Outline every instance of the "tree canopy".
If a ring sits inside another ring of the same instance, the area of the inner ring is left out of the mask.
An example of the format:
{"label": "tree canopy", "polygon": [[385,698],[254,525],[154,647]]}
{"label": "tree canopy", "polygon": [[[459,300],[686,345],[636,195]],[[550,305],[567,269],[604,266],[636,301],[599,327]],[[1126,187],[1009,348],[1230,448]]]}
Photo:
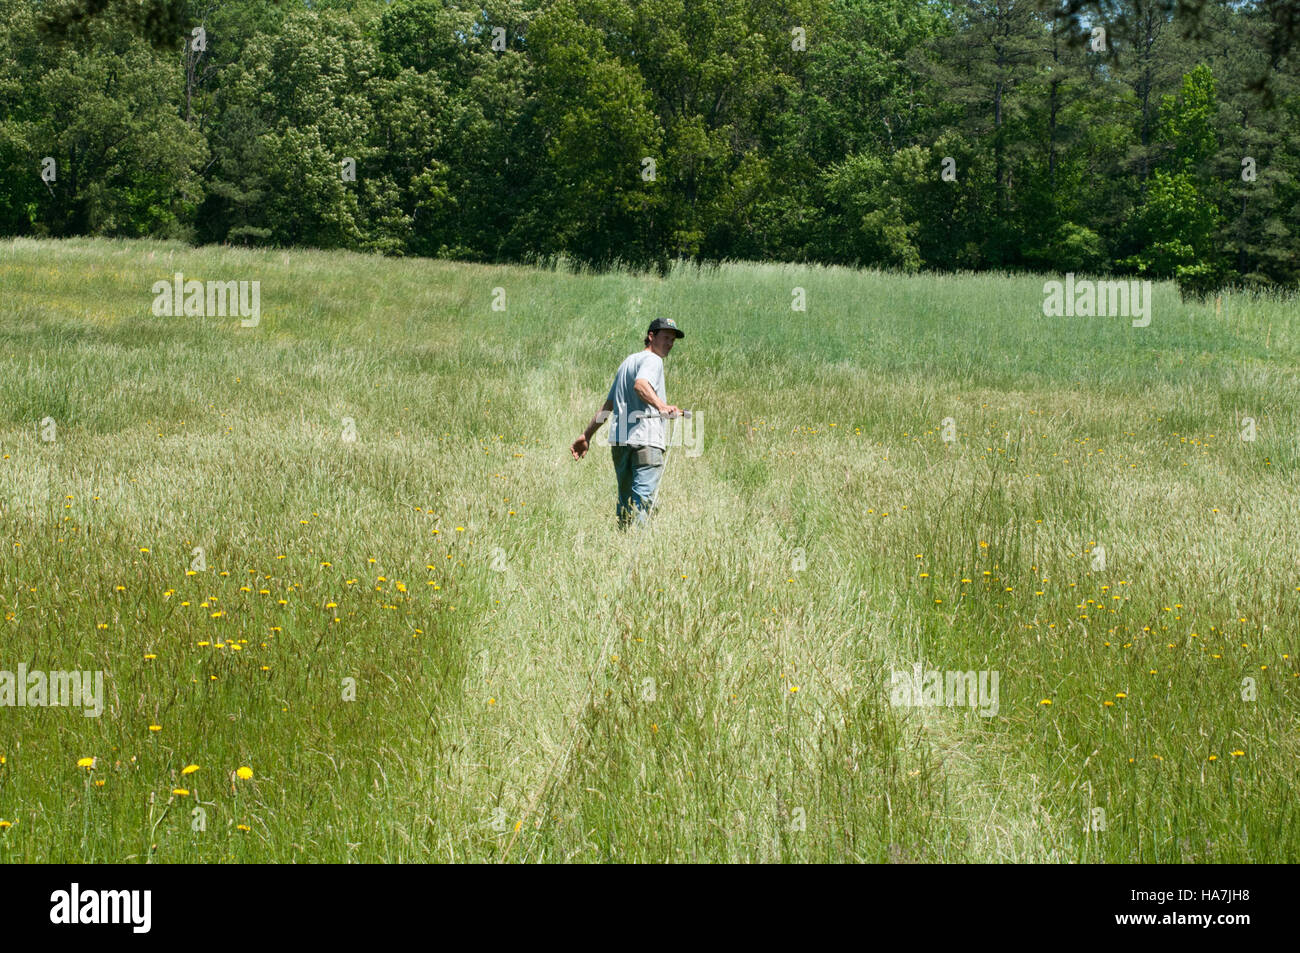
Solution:
{"label": "tree canopy", "polygon": [[1174,279],[1198,293],[1225,284],[1295,286],[1300,279],[1300,102],[1295,5],[1265,0],[488,0],[51,0],[0,0],[0,234],[151,236],[269,246],[306,245],[488,261],[527,261],[562,255],[596,265],[665,266],[672,258],[816,261],[914,270],[985,269],[1110,272]]}

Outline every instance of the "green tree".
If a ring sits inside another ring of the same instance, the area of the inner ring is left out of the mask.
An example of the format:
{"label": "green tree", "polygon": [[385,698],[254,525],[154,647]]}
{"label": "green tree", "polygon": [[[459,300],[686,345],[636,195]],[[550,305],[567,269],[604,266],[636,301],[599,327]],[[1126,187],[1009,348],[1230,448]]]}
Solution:
{"label": "green tree", "polygon": [[401,80],[405,93],[392,99],[386,110],[396,116],[410,116],[409,135],[390,125],[395,137],[382,145],[396,185],[409,181],[402,202],[412,221],[411,249],[421,254],[438,254],[478,260],[521,259],[552,250],[541,200],[544,155],[535,120],[538,107],[534,62],[527,38],[537,5],[509,0],[462,6],[431,0],[411,0],[386,7],[373,30],[385,76],[409,75]]}
{"label": "green tree", "polygon": [[1218,280],[1223,265],[1215,242],[1220,216],[1217,202],[1221,188],[1212,176],[1212,160],[1218,147],[1214,130],[1217,107],[1214,78],[1208,67],[1202,64],[1185,76],[1179,96],[1165,95],[1160,106],[1157,139],[1164,153],[1144,200],[1134,217],[1133,230],[1140,250],[1124,263],[1156,278],[1178,277],[1181,269],[1199,283]]}
{"label": "green tree", "polygon": [[1027,101],[1023,127],[1033,146],[1022,165],[1014,204],[1023,258],[1028,265],[1051,271],[1097,272],[1109,261],[1100,217],[1123,199],[1116,156],[1123,154],[1129,133],[1107,105],[1102,52],[1078,42],[1077,26],[1068,19],[1057,17],[1047,22],[1041,40],[1042,54],[1037,71],[1025,86]]}
{"label": "green tree", "polygon": [[[1032,0],[959,0],[954,9],[954,31],[931,42],[930,77],[936,96],[954,104],[948,118],[949,128],[977,153],[959,166],[958,180],[968,202],[978,199],[956,234],[958,252],[952,246],[944,264],[982,264],[1004,266],[1019,263],[1021,256],[1015,204],[1014,172],[1028,162],[1034,141],[1027,129],[1030,83],[1041,70],[1045,27]],[[978,260],[970,263],[969,249],[978,246]]]}
{"label": "green tree", "polygon": [[831,167],[825,174],[824,191],[829,202],[833,230],[841,237],[835,259],[853,265],[874,265],[913,271],[920,269],[923,260],[915,241],[920,226],[909,198],[934,184],[931,158],[925,150],[915,146],[896,152],[888,159],[870,155],[853,156]]}
{"label": "green tree", "polygon": [[620,259],[643,264],[652,259],[660,236],[654,231],[663,191],[653,168],[642,160],[662,155],[662,133],[640,74],[605,49],[605,32],[579,18],[570,0],[560,0],[534,23],[528,37],[537,68],[542,103],[536,119],[547,153],[547,189],[542,203],[548,210],[556,246],[585,261],[604,264]]}
{"label": "green tree", "polygon": [[1220,205],[1224,222],[1217,240],[1238,281],[1259,286],[1296,283],[1300,265],[1296,237],[1300,230],[1300,123],[1295,120],[1300,107],[1300,86],[1294,71],[1276,71],[1273,79],[1274,105],[1267,105],[1250,85],[1267,67],[1267,20],[1262,9],[1241,9],[1229,0],[1218,0],[1207,13],[1210,35],[1203,57],[1223,79],[1214,133],[1219,145],[1213,161],[1214,176],[1226,184]]}
{"label": "green tree", "polygon": [[374,50],[355,23],[342,16],[303,11],[286,18],[276,34],[259,34],[248,42],[243,61],[228,68],[217,96],[217,112],[212,137],[218,156],[213,188],[216,206],[208,209],[210,228],[219,239],[264,240],[277,245],[310,244],[320,247],[358,247],[364,239],[357,191],[344,181],[341,165],[345,159],[355,160],[358,180],[364,176],[373,153],[368,141],[375,114],[367,92],[376,69]]}
{"label": "green tree", "polygon": [[[177,60],[157,51],[109,16],[87,22],[76,45],[42,40],[27,17],[10,9],[6,20],[15,31],[9,38],[10,49],[21,53],[16,66],[0,75],[0,95],[13,102],[0,131],[0,160],[16,165],[22,186],[7,203],[6,217],[14,225],[56,235],[96,234],[100,235],[190,237],[194,209],[203,196],[198,173],[208,154],[202,135],[179,117],[181,70]],[[37,176],[45,157],[54,160],[54,181],[42,182]]]}

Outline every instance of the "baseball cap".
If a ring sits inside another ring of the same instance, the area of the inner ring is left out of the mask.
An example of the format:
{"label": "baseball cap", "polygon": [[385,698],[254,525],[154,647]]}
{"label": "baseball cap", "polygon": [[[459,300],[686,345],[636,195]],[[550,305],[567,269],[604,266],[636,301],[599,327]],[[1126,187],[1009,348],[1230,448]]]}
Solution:
{"label": "baseball cap", "polygon": [[660,330],[667,329],[674,330],[676,339],[684,338],[684,332],[680,330],[673,319],[669,318],[655,318],[650,325],[647,334],[653,334]]}

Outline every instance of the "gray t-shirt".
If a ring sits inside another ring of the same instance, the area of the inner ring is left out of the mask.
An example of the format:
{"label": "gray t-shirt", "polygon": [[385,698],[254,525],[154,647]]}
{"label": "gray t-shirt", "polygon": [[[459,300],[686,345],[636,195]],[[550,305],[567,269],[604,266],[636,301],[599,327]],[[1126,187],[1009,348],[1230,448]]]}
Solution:
{"label": "gray t-shirt", "polygon": [[663,359],[648,349],[629,355],[619,367],[607,397],[614,404],[610,440],[610,445],[630,445],[654,447],[662,450],[666,449],[664,419],[635,392],[634,384],[637,379],[644,379],[649,382],[660,400],[666,403]]}

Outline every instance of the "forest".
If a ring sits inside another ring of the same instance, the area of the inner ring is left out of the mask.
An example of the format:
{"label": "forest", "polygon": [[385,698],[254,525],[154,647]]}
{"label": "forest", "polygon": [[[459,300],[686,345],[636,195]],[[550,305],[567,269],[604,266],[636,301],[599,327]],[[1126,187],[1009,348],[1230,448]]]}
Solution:
{"label": "forest", "polygon": [[150,237],[200,244],[331,248],[487,262],[575,262],[665,269],[672,260],[792,261],[912,271],[1071,272],[1176,281],[1186,294],[1226,287],[1294,288],[1300,276],[1300,91],[1292,4],[1261,2],[930,0],[408,0],[160,0],[0,1],[0,235]]}

